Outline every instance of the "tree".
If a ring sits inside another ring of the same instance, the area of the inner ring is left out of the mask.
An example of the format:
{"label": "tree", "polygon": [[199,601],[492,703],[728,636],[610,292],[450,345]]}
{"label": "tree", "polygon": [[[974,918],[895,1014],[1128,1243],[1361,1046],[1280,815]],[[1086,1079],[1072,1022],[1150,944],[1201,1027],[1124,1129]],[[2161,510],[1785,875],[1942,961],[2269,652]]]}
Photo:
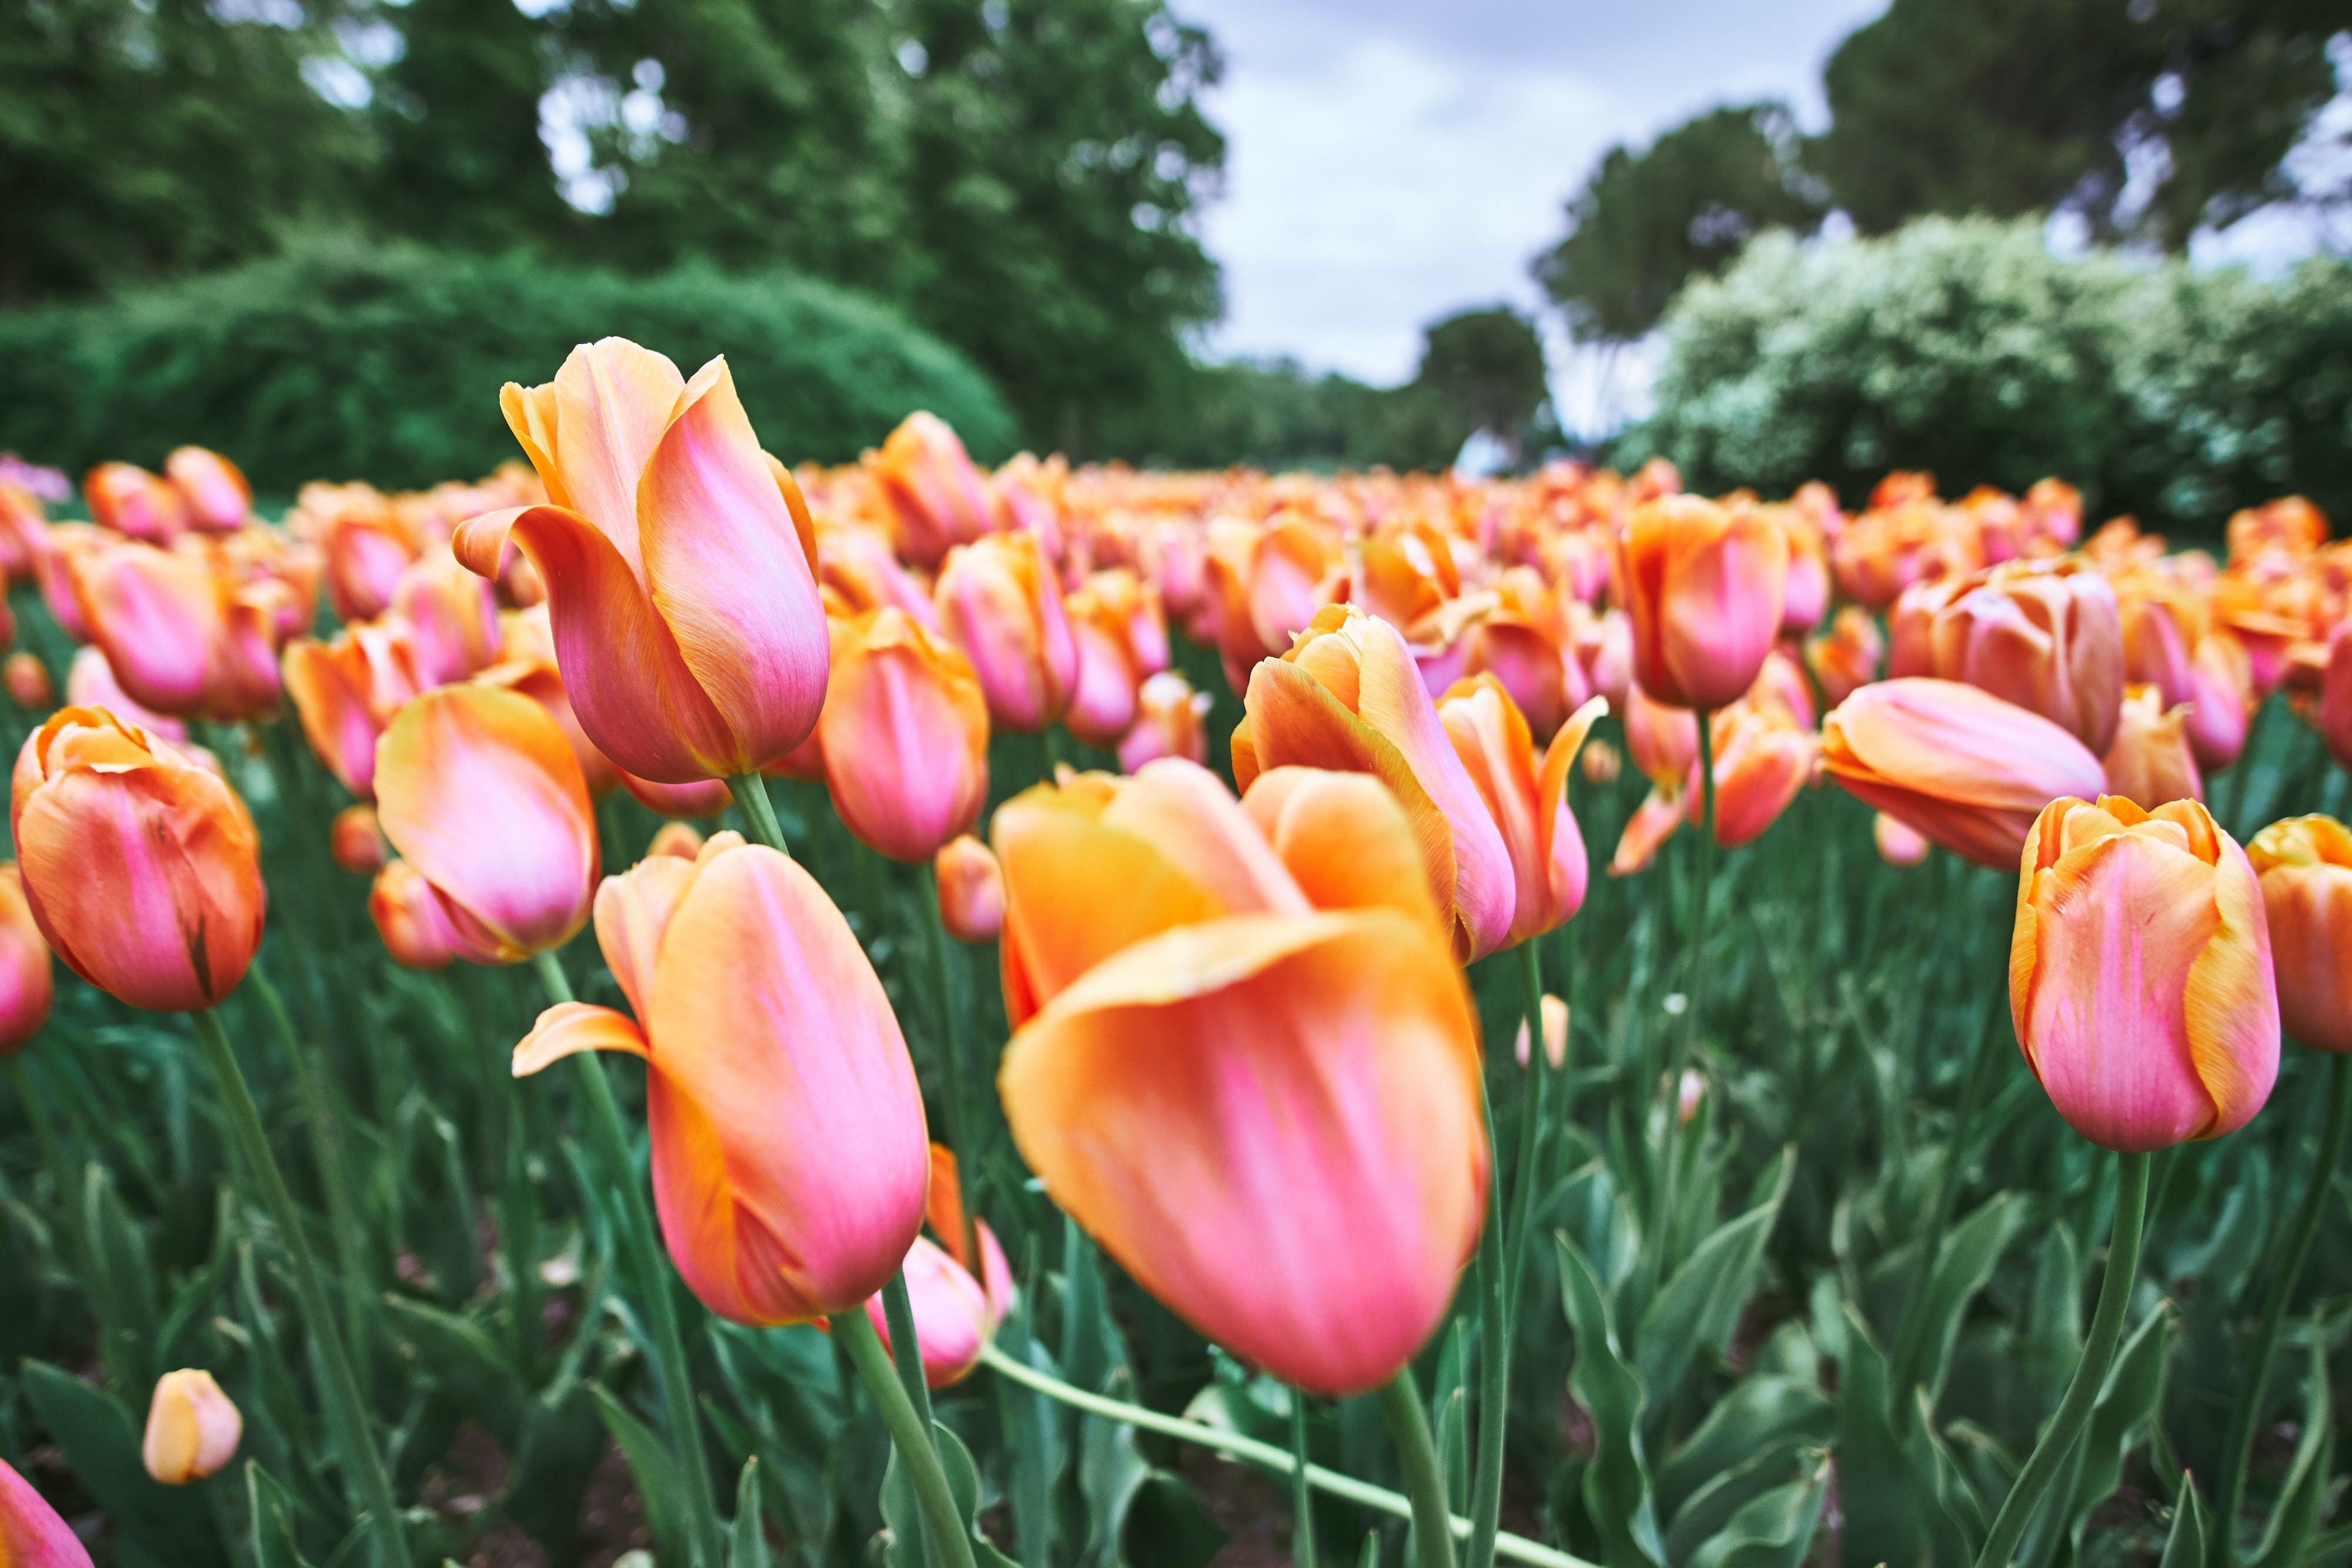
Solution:
{"label": "tree", "polygon": [[1532,321],[1505,306],[1459,312],[1426,328],[1424,348],[1414,383],[1444,400],[1466,436],[1481,430],[1495,435],[1516,463],[1525,432],[1549,398],[1548,371],[1542,343]]}
{"label": "tree", "polygon": [[1820,195],[1798,166],[1799,139],[1789,110],[1778,102],[1714,109],[1667,132],[1644,150],[1613,146],[1567,205],[1569,233],[1534,262],[1533,275],[1565,314],[1572,334],[1582,341],[1623,342],[1643,337],[1655,325],[1668,302],[1692,277],[1720,273],[1753,234],[1776,226],[1811,232],[1825,212]]}

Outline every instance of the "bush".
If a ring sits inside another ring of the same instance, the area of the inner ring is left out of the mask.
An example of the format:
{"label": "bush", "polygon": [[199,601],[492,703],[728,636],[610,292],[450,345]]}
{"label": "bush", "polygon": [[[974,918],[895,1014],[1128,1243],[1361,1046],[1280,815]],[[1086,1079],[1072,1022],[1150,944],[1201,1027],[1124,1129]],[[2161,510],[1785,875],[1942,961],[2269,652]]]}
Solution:
{"label": "bush", "polygon": [[531,258],[458,256],[419,248],[311,242],[277,258],[82,305],[0,314],[0,361],[9,365],[10,393],[0,404],[0,446],[75,470],[109,456],[156,464],[172,446],[192,441],[232,455],[263,492],[285,493],[311,478],[360,478],[404,488],[478,475],[519,453],[497,407],[501,382],[546,381],[575,342],[614,333],[668,353],[687,371],[723,350],[762,442],[786,461],[852,459],[914,408],[928,408],[950,423],[983,460],[1009,455],[1016,427],[994,389],[964,358],[872,299],[788,274],[730,275],[697,266],[644,277],[551,267]]}
{"label": "bush", "polygon": [[1621,465],[1657,454],[1674,459],[1694,487],[1786,491],[1811,476],[1827,479],[1853,505],[1887,468],[1928,468],[1949,495],[1984,482],[2016,490],[2050,473],[2075,481],[2102,513],[2134,512],[2153,528],[2211,536],[2231,509],[2281,493],[2305,492],[2336,517],[2352,517],[2352,264],[2317,259],[2276,282],[2100,254],[2072,261],[2050,255],[2038,225],[1925,219],[1883,239],[1806,246],[1782,234],[1759,238],[1723,278],[1692,285],[1669,311],[1656,413],[1619,443]]}

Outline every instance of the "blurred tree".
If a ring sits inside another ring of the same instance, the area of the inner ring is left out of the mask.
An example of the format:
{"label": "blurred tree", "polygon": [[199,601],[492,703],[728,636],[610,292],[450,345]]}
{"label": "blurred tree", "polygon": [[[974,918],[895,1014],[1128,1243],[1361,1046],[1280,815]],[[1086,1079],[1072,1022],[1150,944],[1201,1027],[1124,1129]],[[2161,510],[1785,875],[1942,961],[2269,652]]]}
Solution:
{"label": "blurred tree", "polygon": [[1445,401],[1466,436],[1483,430],[1500,441],[1513,464],[1518,459],[1524,434],[1549,398],[1548,369],[1541,340],[1532,321],[1506,306],[1460,312],[1428,326],[1415,383]]}
{"label": "blurred tree", "polygon": [[1533,274],[1565,314],[1572,334],[1581,340],[1617,343],[1641,338],[1655,325],[1668,302],[1693,276],[1718,274],[1753,234],[1773,226],[1810,232],[1824,215],[1824,203],[1799,167],[1800,139],[1785,104],[1765,102],[1712,110],[1664,133],[1645,150],[1613,146],[1568,204],[1569,233],[1534,261]]}

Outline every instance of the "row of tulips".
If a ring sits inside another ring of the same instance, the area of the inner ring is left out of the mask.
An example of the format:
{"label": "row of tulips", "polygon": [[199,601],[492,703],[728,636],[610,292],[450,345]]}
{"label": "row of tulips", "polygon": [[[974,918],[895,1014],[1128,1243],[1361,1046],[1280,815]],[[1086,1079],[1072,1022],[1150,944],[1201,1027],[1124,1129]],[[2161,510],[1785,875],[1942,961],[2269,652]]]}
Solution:
{"label": "row of tulips", "polygon": [[[188,1013],[233,1146],[281,1249],[359,1538],[375,1562],[418,1561],[353,1297],[394,1262],[367,1254],[331,1089],[304,1092],[335,1269],[316,1257],[221,1011],[275,928],[305,977],[331,1079],[365,1068],[389,1113],[398,1071],[320,973],[341,890],[322,858],[369,877],[383,949],[409,971],[530,965],[547,993],[510,1071],[529,1079],[566,1061],[614,1308],[646,1356],[655,1418],[607,1417],[643,1488],[677,1499],[666,1547],[696,1564],[765,1561],[762,1490],[747,1478],[730,1525],[696,1372],[724,1341],[711,1317],[760,1331],[823,1324],[896,1450],[880,1489],[894,1559],[967,1566],[997,1552],[971,1457],[930,1396],[984,1366],[1003,1379],[1013,1543],[1032,1568],[1056,1561],[1040,1394],[1088,1413],[1239,1454],[1297,1480],[1295,1550],[1312,1558],[1310,1483],[1403,1516],[1423,1568],[1494,1560],[1796,1561],[1866,1484],[1868,1442],[1845,1427],[1690,1542],[1661,1530],[1642,1439],[1657,1437],[1686,1364],[1623,1349],[1668,1306],[1704,1308],[1722,1354],[1761,1264],[1777,1195],[1742,1270],[1714,1224],[1730,1134],[1711,1122],[1709,1084],[1738,1070],[1713,953],[1737,911],[1715,857],[1756,842],[1828,780],[1876,812],[1879,852],[1897,867],[1932,846],[2018,873],[2008,1016],[2049,1104],[2098,1149],[2115,1152],[2103,1283],[2064,1392],[2021,1463],[1919,1560],[2047,1555],[2046,1522],[2093,1459],[2111,1372],[2132,1328],[2151,1155],[2244,1126],[2280,1073],[2281,1021],[2301,1044],[2352,1051],[2352,837],[2326,816],[2292,818],[2252,838],[2223,825],[2243,817],[2261,724],[2296,714],[2352,767],[2352,556],[2294,501],[2242,514],[2225,564],[2107,523],[2082,547],[2079,499],[2057,483],[1948,503],[1900,474],[1850,517],[1819,489],[1770,504],[1681,494],[1654,465],[1629,479],[1572,466],[1505,483],[1370,476],[1160,475],[1017,460],[992,476],[918,414],[860,465],[793,472],[761,448],[722,361],[686,376],[660,354],[601,341],[499,404],[529,462],[475,485],[390,497],[360,485],[306,488],[281,526],[253,517],[242,479],[211,454],[174,453],[162,476],[107,464],[84,485],[91,523],[47,523],[29,493],[0,485],[0,559],[69,640],[66,699],[22,744],[11,793],[18,876],[0,899],[15,976],[6,1038],[21,1050],[52,1006],[47,955],[131,1007]],[[1113,1397],[1074,1347],[1100,1248],[1120,1272],[1251,1375],[1276,1380],[1287,1444]],[[1633,999],[1582,988],[1569,927],[1594,894],[1571,773],[1606,806],[1622,758],[1649,788],[1625,814],[1608,870],[1648,874],[1645,999],[1667,1019],[1592,1096],[1576,1027]],[[1602,1432],[1572,1504],[1546,1510],[1536,1536],[1501,1531],[1507,1461],[1537,1351],[1529,1260],[1553,1236],[1578,1406]],[[1944,1439],[1933,1408],[1943,1374],[1921,1364],[1969,1224],[1953,1224],[1990,1051],[1962,1052],[1962,1098],[1911,1237],[1885,1407],[1892,1446]],[[2352,1117],[2352,1075],[2333,1068],[2327,1125],[2294,1222],[2269,1261],[2201,1562],[2231,1563],[2266,1378]],[[145,1468],[184,1483],[218,1471],[239,1446],[239,1415],[201,1369],[154,1385]],[[527,1088],[477,1088],[506,1167],[495,1241],[527,1301],[547,1261],[531,1239],[521,1130],[550,1125]],[[1400,1493],[1315,1463],[1310,1411],[1372,1396],[1392,1435]],[[0,1563],[83,1562],[80,1546],[13,1471],[0,1470]],[[875,857],[915,868],[929,974],[878,918]],[[959,994],[960,944],[996,943],[1008,1042]],[[640,1060],[646,1174],[604,1054]],[[1622,1268],[1569,1195],[1637,1212]],[[239,779],[305,837],[264,861]],[[615,790],[669,827],[625,870]],[[561,954],[587,925],[604,963],[583,1001]],[[1052,1301],[1033,1182],[1066,1219]],[[1492,1012],[1521,1022],[1523,1073],[1489,1061]],[[1065,737],[1120,772],[1055,766]],[[2179,1482],[2177,1541],[2210,1517]],[[526,1364],[544,1352],[518,1307],[508,1322]],[[918,999],[929,1022],[910,1044],[899,1013]]]}

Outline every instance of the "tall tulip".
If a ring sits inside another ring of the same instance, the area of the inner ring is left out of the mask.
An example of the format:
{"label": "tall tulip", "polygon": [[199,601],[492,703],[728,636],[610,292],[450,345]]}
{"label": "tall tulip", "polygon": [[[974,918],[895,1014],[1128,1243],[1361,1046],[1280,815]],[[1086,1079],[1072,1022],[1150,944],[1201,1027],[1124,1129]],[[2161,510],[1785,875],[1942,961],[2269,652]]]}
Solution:
{"label": "tall tulip", "polygon": [[240,981],[261,938],[265,901],[256,830],[244,804],[222,779],[173,747],[100,710],[69,707],[59,710],[26,740],[13,770],[11,818],[26,901],[47,945],[77,975],[133,1006],[163,1011],[210,1008]]}
{"label": "tall tulip", "polygon": [[739,401],[724,360],[713,360],[688,382],[668,360],[621,339],[576,348],[550,385],[504,388],[500,408],[549,492],[548,503],[486,514],[460,525],[451,543],[457,559],[480,576],[496,577],[509,536],[545,580],[558,662],[583,730],[621,768],[665,784],[750,774],[793,751],[814,728],[826,687],[827,636],[813,573],[814,533],[791,476],[772,470]]}
{"label": "tall tulip", "polygon": [[1033,536],[992,534],[950,552],[934,589],[941,627],[971,659],[993,722],[1002,728],[1024,733],[1043,730],[1060,717],[1071,700],[1078,677],[1078,651],[1057,582]]}
{"label": "tall tulip", "polygon": [[180,494],[160,476],[128,462],[106,462],[91,468],[83,480],[84,497],[94,522],[127,538],[156,545],[169,545],[187,528],[186,509]]}
{"label": "tall tulip", "polygon": [[1128,643],[1128,629],[1119,607],[1099,597],[1089,585],[1066,597],[1066,609],[1076,653],[1076,675],[1063,719],[1073,736],[1086,745],[1104,747],[1115,746],[1135,722],[1140,674]]}
{"label": "tall tulip", "polygon": [[1556,928],[1572,916],[1582,904],[1589,877],[1589,862],[1580,831],[1567,803],[1568,769],[1593,722],[1606,712],[1606,698],[1591,699],[1563,725],[1541,756],[1537,755],[1528,724],[1499,679],[1488,673],[1457,683],[1436,706],[1450,740],[1484,800],[1508,849],[1516,877],[1515,911],[1507,939],[1515,944]]}
{"label": "tall tulip", "polygon": [[835,625],[832,684],[817,731],[828,792],[845,826],[865,844],[903,862],[923,862],[975,823],[987,797],[989,713],[980,681],[962,651],[893,606]]}
{"label": "tall tulip", "polygon": [[92,1568],[90,1554],[66,1522],[15,1469],[0,1459],[0,1563],[11,1568]]}
{"label": "tall tulip", "polygon": [[468,678],[493,663],[499,653],[499,636],[495,595],[489,583],[469,572],[451,556],[436,549],[422,556],[405,569],[394,587],[390,612],[406,623],[420,678],[427,687]]}
{"label": "tall tulip", "polygon": [[1633,623],[1634,676],[1655,699],[1669,706],[1708,709],[1724,706],[1748,691],[1777,638],[1782,620],[1789,549],[1784,532],[1754,506],[1726,507],[1691,496],[1671,496],[1636,507],[1618,540],[1619,588]]}
{"label": "tall tulip", "polygon": [[387,612],[401,577],[420,553],[420,542],[410,528],[386,507],[368,507],[341,510],[327,524],[320,541],[327,594],[337,617],[348,623],[370,620]]}
{"label": "tall tulip", "polygon": [[[1736,848],[1759,837],[1779,819],[1811,776],[1818,747],[1814,734],[1796,724],[1779,704],[1741,703],[1714,715],[1714,768],[1717,804],[1715,833],[1718,846]],[[1699,805],[1702,792],[1694,788],[1685,792],[1686,812],[1694,826],[1701,826]]]}
{"label": "tall tulip", "polygon": [[190,738],[186,724],[180,719],[154,712],[130,696],[115,678],[104,651],[89,644],[77,650],[68,670],[65,698],[69,706],[106,708],[122,720],[167,740],[183,744]]}
{"label": "tall tulip", "polygon": [[14,862],[0,862],[0,1057],[16,1053],[30,1042],[48,1018],[53,1002],[54,989],[50,951],[26,902],[20,870]]}

